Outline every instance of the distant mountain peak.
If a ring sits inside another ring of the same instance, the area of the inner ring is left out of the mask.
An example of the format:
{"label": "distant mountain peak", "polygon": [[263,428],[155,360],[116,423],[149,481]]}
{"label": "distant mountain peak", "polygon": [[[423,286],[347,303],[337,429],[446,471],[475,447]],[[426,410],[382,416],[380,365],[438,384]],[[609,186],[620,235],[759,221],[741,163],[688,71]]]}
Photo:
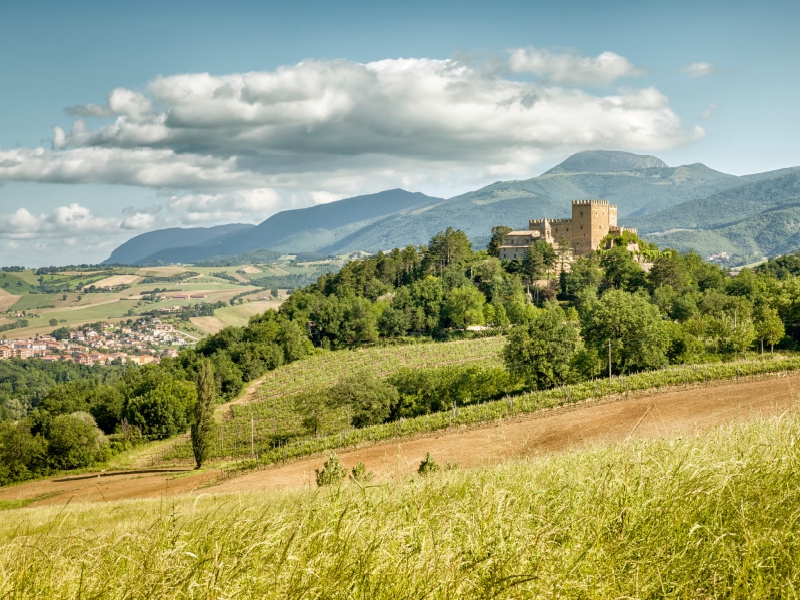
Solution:
{"label": "distant mountain peak", "polygon": [[570,156],[560,164],[546,172],[545,176],[549,174],[592,172],[598,173],[636,170],[652,168],[668,168],[667,164],[657,157],[650,155],[641,155],[620,151],[584,151]]}

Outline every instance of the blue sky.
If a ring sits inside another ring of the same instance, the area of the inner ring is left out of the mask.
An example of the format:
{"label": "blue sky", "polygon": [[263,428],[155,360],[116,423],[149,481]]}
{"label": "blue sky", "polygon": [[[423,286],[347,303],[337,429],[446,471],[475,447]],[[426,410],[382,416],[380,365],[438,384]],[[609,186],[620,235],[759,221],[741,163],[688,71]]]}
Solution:
{"label": "blue sky", "polygon": [[[794,29],[800,18],[797,3],[487,2],[127,2],[33,2],[0,7],[0,75],[4,84],[0,108],[0,263],[49,264],[102,261],[119,242],[143,231],[166,226],[198,226],[234,221],[257,222],[278,210],[399,186],[447,197],[499,179],[535,177],[573,152],[598,147],[655,154],[673,165],[700,162],[729,173],[742,174],[800,165],[797,65],[800,43]],[[235,107],[220,100],[219,90],[239,96]]]}

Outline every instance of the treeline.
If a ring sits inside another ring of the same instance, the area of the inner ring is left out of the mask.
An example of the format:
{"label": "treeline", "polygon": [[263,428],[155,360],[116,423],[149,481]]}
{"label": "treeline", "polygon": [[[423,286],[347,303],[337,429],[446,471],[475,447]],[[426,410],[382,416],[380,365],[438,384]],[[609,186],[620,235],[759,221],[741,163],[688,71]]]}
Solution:
{"label": "treeline", "polygon": [[[283,275],[266,276],[257,278],[250,279],[250,285],[258,286],[262,288],[271,289],[277,288],[281,289],[296,290],[315,283],[320,275],[321,270],[315,270],[308,273]],[[324,272],[330,272],[331,268]]]}
{"label": "treeline", "polygon": [[189,278],[195,277],[200,275],[200,273],[192,271],[185,271],[174,275],[156,276],[147,276],[139,282],[140,284],[163,283],[174,283],[183,281]]}
{"label": "treeline", "polygon": [[[169,316],[178,318],[183,321],[188,321],[194,317],[213,316],[216,309],[228,306],[228,302],[218,301],[212,303],[204,302],[191,305],[183,305],[179,307],[179,311],[170,313]],[[157,317],[164,316],[157,310],[152,310],[141,313],[151,317]]]}

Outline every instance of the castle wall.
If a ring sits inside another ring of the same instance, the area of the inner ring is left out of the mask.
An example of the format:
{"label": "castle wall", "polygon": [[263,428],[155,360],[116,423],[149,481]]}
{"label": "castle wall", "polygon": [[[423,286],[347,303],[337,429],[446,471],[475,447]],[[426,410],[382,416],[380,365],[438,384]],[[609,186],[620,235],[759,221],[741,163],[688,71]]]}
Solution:
{"label": "castle wall", "polygon": [[516,259],[522,255],[517,252],[517,246],[527,245],[537,238],[545,240],[557,248],[562,239],[568,239],[574,255],[585,255],[598,248],[604,237],[610,233],[618,234],[629,229],[618,226],[618,207],[604,200],[577,200],[572,202],[572,219],[537,219],[529,221],[529,230],[525,232],[511,232],[503,248],[505,252],[504,259]]}

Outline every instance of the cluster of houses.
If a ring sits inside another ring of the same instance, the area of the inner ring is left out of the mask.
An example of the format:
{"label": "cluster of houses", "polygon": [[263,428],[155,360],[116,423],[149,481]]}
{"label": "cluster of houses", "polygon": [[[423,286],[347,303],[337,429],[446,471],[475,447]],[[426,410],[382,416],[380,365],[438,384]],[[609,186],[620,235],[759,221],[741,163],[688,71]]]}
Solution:
{"label": "cluster of houses", "polygon": [[177,332],[171,324],[162,323],[160,319],[144,320],[140,319],[130,326],[117,327],[109,323],[104,323],[99,328],[70,331],[68,338],[58,339],[52,335],[42,335],[31,338],[0,340],[0,359],[16,358],[38,358],[48,361],[69,361],[81,364],[108,364],[115,360],[142,365],[157,362],[164,357],[177,357],[178,348],[187,344],[186,339]]}

